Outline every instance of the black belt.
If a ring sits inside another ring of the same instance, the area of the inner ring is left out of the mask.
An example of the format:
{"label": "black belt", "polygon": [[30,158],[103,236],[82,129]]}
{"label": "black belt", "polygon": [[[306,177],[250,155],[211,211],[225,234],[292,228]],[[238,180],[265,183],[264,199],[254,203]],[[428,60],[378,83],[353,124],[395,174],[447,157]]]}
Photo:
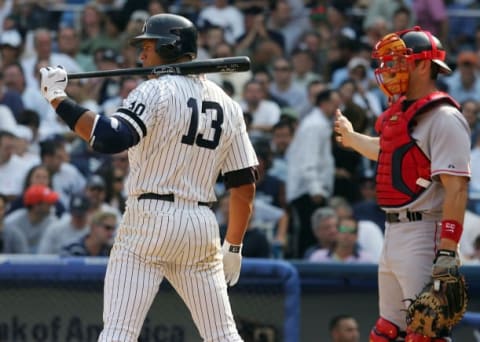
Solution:
{"label": "black belt", "polygon": [[[159,200],[163,201],[174,202],[174,194],[166,194],[146,193],[142,193],[138,198],[138,200],[148,199]],[[203,206],[212,207],[213,203],[211,202],[198,202],[198,206]]]}
{"label": "black belt", "polygon": [[[420,212],[411,212],[407,211],[406,213],[406,217],[403,217],[409,222],[418,221],[422,220],[422,213]],[[396,223],[401,222],[399,213],[386,213],[386,221],[389,223]]]}

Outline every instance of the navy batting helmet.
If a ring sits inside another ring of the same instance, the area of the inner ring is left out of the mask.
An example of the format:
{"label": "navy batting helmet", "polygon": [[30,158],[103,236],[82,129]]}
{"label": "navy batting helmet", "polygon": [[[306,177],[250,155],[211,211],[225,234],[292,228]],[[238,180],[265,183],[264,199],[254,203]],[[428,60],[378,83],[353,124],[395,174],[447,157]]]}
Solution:
{"label": "navy batting helmet", "polygon": [[137,36],[132,39],[132,44],[137,44],[143,40],[152,39],[156,40],[156,52],[164,59],[168,61],[173,61],[184,56],[188,56],[193,60],[197,54],[197,30],[191,21],[179,15],[161,13],[152,16],[146,20],[143,29],[142,34]]}

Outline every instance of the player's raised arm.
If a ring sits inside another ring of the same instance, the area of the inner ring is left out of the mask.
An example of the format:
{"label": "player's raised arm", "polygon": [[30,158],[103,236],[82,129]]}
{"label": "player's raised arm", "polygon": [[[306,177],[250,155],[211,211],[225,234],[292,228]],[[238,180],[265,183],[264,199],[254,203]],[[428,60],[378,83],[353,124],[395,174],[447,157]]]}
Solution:
{"label": "player's raised arm", "polygon": [[[48,67],[40,69],[41,79],[41,91],[43,95],[51,104],[58,114],[72,130],[91,145],[94,150],[103,153],[117,153],[123,151],[136,144],[140,139],[139,135],[127,121],[119,118],[109,117],[95,113],[79,105],[67,97],[65,90],[68,82],[67,71],[61,66],[55,67]],[[110,143],[114,140],[115,144]]]}
{"label": "player's raised arm", "polygon": [[371,137],[367,135],[361,133],[355,132],[350,121],[343,115],[338,108],[335,115],[335,120],[334,129],[336,134],[337,134],[336,138],[337,142],[341,143],[344,147],[348,147],[353,149],[369,159],[376,161],[378,157],[380,147],[379,146],[379,137]]}

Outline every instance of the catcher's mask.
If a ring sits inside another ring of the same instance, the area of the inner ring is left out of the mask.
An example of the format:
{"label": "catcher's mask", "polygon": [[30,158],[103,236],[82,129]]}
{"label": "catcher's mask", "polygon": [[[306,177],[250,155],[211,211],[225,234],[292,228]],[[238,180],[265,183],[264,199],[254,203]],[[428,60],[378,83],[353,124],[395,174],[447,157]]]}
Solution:
{"label": "catcher's mask", "polygon": [[418,60],[430,60],[439,66],[440,72],[445,73],[449,73],[452,71],[444,61],[446,53],[439,40],[428,31],[422,30],[418,25],[410,29],[386,35],[381,40],[377,42],[372,53],[372,58],[379,60],[379,66],[375,71],[376,81],[383,92],[389,97],[396,95],[402,95],[408,90],[409,74],[409,65],[413,64]]}

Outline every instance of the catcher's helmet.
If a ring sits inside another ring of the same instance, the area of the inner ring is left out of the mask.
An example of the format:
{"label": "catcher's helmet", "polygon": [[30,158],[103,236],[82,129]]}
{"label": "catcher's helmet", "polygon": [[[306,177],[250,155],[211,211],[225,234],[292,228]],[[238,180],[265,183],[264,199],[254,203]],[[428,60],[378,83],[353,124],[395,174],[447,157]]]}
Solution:
{"label": "catcher's helmet", "polygon": [[156,52],[167,61],[173,61],[184,56],[190,56],[191,60],[195,58],[197,54],[197,30],[191,21],[179,15],[161,13],[161,14],[154,15],[147,19],[142,30],[142,34],[137,36],[132,39],[132,44],[136,45],[143,40],[152,39],[157,40],[156,47]]}
{"label": "catcher's helmet", "polygon": [[411,30],[409,30],[404,33],[399,33],[400,38],[404,41],[407,48],[411,49],[412,54],[415,55],[415,59],[429,59],[439,66],[442,73],[449,73],[452,71],[448,65],[444,62],[445,58],[445,50],[438,38],[437,38],[427,31],[422,30],[420,27],[416,26]]}
{"label": "catcher's helmet", "polygon": [[409,78],[408,64],[418,60],[429,60],[438,65],[441,73],[449,73],[452,71],[445,62],[445,52],[439,40],[428,31],[424,31],[420,27],[416,26],[411,29],[389,34],[376,43],[374,50],[371,57],[379,60],[380,65],[375,71],[377,82],[383,92],[389,96],[400,94],[404,94],[407,90]]}

